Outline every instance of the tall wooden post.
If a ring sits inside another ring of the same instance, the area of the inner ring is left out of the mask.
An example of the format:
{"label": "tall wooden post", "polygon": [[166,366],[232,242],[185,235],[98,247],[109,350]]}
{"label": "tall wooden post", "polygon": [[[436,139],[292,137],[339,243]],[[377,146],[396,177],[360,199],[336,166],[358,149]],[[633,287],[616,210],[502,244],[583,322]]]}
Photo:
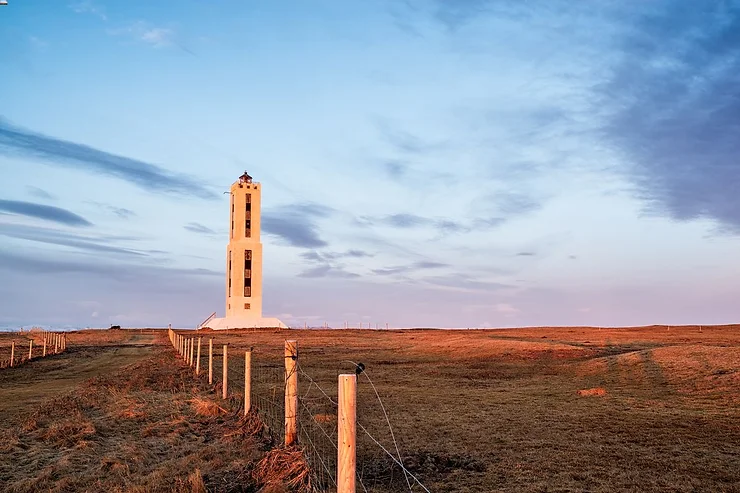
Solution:
{"label": "tall wooden post", "polygon": [[197,353],[196,368],[196,375],[199,375],[200,371],[201,353],[201,337],[198,337]]}
{"label": "tall wooden post", "polygon": [[213,385],[213,340],[211,337],[209,340],[209,385]]}
{"label": "tall wooden post", "polygon": [[12,342],[11,345],[11,351],[10,366],[13,367],[14,365],[15,346],[15,342]]}
{"label": "tall wooden post", "polygon": [[189,361],[189,365],[192,367],[194,364],[194,344],[195,340],[194,338],[190,338],[190,346]]}
{"label": "tall wooden post", "polygon": [[59,341],[58,334],[56,333],[54,333],[54,353],[57,354],[58,354],[59,350]]}
{"label": "tall wooden post", "polygon": [[67,341],[67,334],[63,334],[63,351],[66,351]]}
{"label": "tall wooden post", "polygon": [[289,446],[297,443],[298,439],[297,417],[298,413],[298,381],[297,364],[298,360],[297,341],[293,340],[286,340],[284,354],[285,364],[285,445]]}
{"label": "tall wooden post", "polygon": [[222,398],[225,400],[228,394],[228,345],[224,343],[223,348],[223,377],[222,394]]}
{"label": "tall wooden post", "polygon": [[30,340],[29,343],[29,353],[28,358],[29,360],[32,359],[33,345],[33,340]]}
{"label": "tall wooden post", "polygon": [[251,408],[251,350],[247,350],[245,353],[245,368],[244,391],[244,412],[245,416],[248,414]]}
{"label": "tall wooden post", "polygon": [[44,334],[43,343],[43,348],[42,357],[44,357],[46,356],[47,346],[47,339],[46,334]]}
{"label": "tall wooden post", "polygon": [[338,446],[337,479],[337,493],[355,493],[356,489],[356,394],[357,377],[355,374],[340,374],[338,378]]}

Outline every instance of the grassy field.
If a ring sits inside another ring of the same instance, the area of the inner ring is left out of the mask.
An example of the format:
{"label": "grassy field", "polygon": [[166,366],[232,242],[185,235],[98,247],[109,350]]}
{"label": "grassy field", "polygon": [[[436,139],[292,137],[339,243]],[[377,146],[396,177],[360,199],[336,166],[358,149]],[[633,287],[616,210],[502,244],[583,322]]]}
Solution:
{"label": "grassy field", "polygon": [[[207,371],[207,339],[214,338],[216,389],[210,387],[204,377],[197,379],[174,355],[162,333],[117,331],[71,333],[67,353],[0,371],[0,401],[4,418],[0,449],[0,489],[7,491],[257,491],[264,486],[255,477],[255,465],[272,445],[237,413],[242,398],[243,352],[253,346],[253,363],[257,374],[280,377],[285,339],[299,341],[300,390],[314,416],[330,430],[335,424],[335,411],[322,391],[335,398],[337,374],[355,371],[354,363],[362,361],[384,404],[405,466],[433,492],[506,491],[740,491],[740,327],[697,327],[649,327],[632,329],[548,328],[483,331],[335,331],[301,330],[180,333],[203,337],[204,367]],[[408,491],[404,477],[377,445],[362,436],[358,442],[358,467],[363,483],[372,491]],[[396,451],[384,414],[369,379],[361,374],[358,387],[358,420],[387,450]],[[229,344],[230,401],[220,400],[221,344]],[[275,388],[255,382],[255,393],[275,392]],[[0,352],[8,345],[0,334]],[[281,400],[282,387],[273,396]]]}

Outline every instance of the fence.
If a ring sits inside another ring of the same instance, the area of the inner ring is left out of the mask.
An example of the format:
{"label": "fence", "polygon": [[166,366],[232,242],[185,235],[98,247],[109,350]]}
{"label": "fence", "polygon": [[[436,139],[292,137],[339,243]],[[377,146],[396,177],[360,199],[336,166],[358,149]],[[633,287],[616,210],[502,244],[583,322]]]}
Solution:
{"label": "fence", "polygon": [[[226,344],[215,343],[214,337],[207,337],[209,383],[220,389],[222,399],[236,395],[228,389],[243,389],[243,398],[237,402],[245,415],[252,413],[259,417],[275,444],[282,444],[287,448],[297,447],[310,469],[310,492],[353,493],[357,491],[379,493],[406,491],[429,491],[416,476],[405,467],[389,418],[380,396],[363,364],[349,361],[339,364],[348,372],[305,366],[296,341],[286,341],[282,360],[274,355],[250,348],[245,351],[243,358]],[[203,336],[190,337],[170,330],[169,337],[173,346],[186,363],[192,367],[196,376],[206,374],[201,368],[201,348],[206,345]],[[365,414],[373,404],[376,408],[372,416],[380,416],[382,423],[365,423]],[[221,382],[213,382],[214,366],[221,364]],[[239,364],[229,367],[229,360],[236,360]]]}
{"label": "fence", "polygon": [[18,343],[15,341],[11,341],[10,347],[4,348],[3,353],[7,355],[7,359],[0,359],[0,369],[20,366],[32,360],[58,354],[66,350],[67,346],[67,337],[65,333],[58,332],[36,331],[26,332],[31,338]]}

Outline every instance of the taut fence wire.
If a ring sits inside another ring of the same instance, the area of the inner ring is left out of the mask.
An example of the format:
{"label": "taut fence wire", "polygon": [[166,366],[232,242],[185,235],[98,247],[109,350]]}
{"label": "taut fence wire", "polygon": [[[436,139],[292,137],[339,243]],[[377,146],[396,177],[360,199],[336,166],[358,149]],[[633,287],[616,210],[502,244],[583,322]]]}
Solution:
{"label": "taut fence wire", "polygon": [[[250,412],[258,415],[274,446],[281,446],[291,439],[293,426],[297,427],[297,443],[310,470],[310,489],[317,493],[343,493],[359,491],[366,493],[430,492],[421,479],[404,465],[403,455],[382,397],[364,364],[352,361],[339,361],[334,369],[323,366],[311,366],[310,353],[304,354],[297,350],[293,356],[279,356],[273,352],[250,348],[252,355],[245,360],[243,349],[229,348],[228,383],[230,403],[250,401]],[[338,377],[352,372],[357,381],[355,433],[351,445],[339,434],[341,410],[338,394]],[[193,342],[197,337],[189,337],[182,333],[170,331],[170,340],[185,362],[194,368],[197,366],[190,355]],[[223,384],[217,376],[222,375],[222,341],[217,341],[218,335],[203,337],[206,347],[212,338],[214,348],[213,361],[214,389],[218,390]],[[350,476],[354,478],[349,487],[344,463],[340,463],[340,449],[350,446],[356,451],[356,466]],[[289,380],[298,375],[297,409],[293,415],[286,402],[293,402]],[[208,355],[199,367],[208,369]],[[239,394],[240,388],[249,395]],[[248,363],[251,371],[245,370]],[[201,374],[205,378],[205,369]]]}

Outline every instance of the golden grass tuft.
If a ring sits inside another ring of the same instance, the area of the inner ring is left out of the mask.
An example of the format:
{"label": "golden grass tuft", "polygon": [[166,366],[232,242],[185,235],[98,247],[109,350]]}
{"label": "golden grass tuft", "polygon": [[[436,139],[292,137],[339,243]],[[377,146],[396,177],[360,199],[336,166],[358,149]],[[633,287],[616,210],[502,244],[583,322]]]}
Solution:
{"label": "golden grass tuft", "polygon": [[297,447],[271,449],[257,464],[252,475],[253,479],[266,491],[279,491],[281,486],[292,492],[299,493],[308,493],[312,492],[310,470],[301,448]]}
{"label": "golden grass tuft", "polygon": [[197,397],[188,401],[191,405],[194,411],[197,415],[206,416],[216,416],[221,413],[226,414],[228,411],[221,407],[213,401],[203,398]]}
{"label": "golden grass tuft", "polygon": [[601,387],[595,387],[597,388],[582,389],[577,391],[577,395],[585,397],[595,397],[593,396],[599,397],[607,395],[607,390]]}
{"label": "golden grass tuft", "polygon": [[200,470],[196,468],[194,472],[189,475],[188,479],[191,489],[191,493],[207,493],[207,489]]}

